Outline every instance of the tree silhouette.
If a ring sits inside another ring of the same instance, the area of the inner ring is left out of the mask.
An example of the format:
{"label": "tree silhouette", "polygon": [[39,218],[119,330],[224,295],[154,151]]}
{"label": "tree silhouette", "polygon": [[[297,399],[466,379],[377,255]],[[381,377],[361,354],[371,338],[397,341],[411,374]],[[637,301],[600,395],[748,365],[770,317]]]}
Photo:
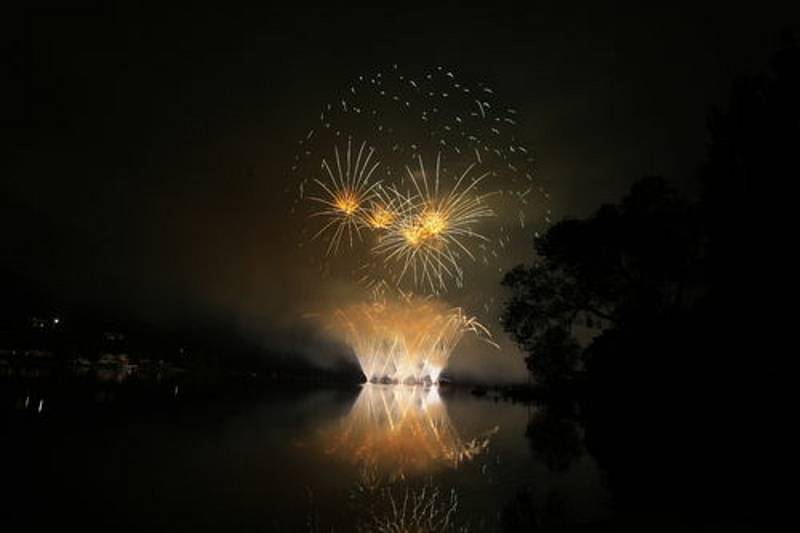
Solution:
{"label": "tree silhouette", "polygon": [[574,334],[578,325],[597,332],[627,327],[645,316],[661,315],[686,306],[698,293],[697,275],[694,270],[702,251],[702,241],[694,209],[681,199],[662,177],[645,177],[635,184],[619,205],[604,205],[587,220],[566,220],[555,225],[534,243],[538,259],[533,265],[515,267],[502,281],[512,292],[502,319],[504,327],[528,354],[526,360],[538,383],[549,385],[561,383],[581,366],[581,348]]}
{"label": "tree silhouette", "polygon": [[[784,312],[774,302],[775,296],[783,294],[791,274],[782,269],[791,250],[789,228],[794,214],[800,145],[800,50],[797,31],[784,30],[781,46],[760,73],[735,78],[728,106],[714,110],[709,120],[710,137],[707,160],[701,172],[703,191],[701,207],[708,233],[709,250],[708,273],[712,297],[709,303],[709,326],[720,343],[727,344],[718,351],[730,353],[760,353],[762,358],[778,357],[782,350],[774,334]],[[753,386],[749,358],[736,357],[721,364],[726,376],[725,382],[736,388]],[[762,359],[764,366],[781,365],[781,360],[773,360],[771,364]]]}
{"label": "tree silhouette", "polygon": [[[527,354],[527,363],[539,383],[561,392],[577,391],[585,426],[585,447],[605,470],[618,509],[689,513],[715,520],[733,516],[762,523],[765,511],[779,499],[770,490],[769,472],[781,468],[772,445],[770,419],[776,404],[765,402],[786,359],[784,347],[773,346],[778,314],[785,311],[773,299],[787,291],[789,278],[780,271],[791,233],[780,217],[793,211],[794,194],[782,194],[797,175],[796,155],[800,149],[800,49],[792,33],[785,34],[783,45],[760,74],[736,78],[728,108],[712,112],[707,162],[701,170],[702,194],[699,203],[684,201],[662,178],[646,177],[637,182],[619,204],[602,206],[587,219],[561,221],[534,242],[536,262],[509,271],[503,282],[511,291],[502,323]],[[581,377],[578,388],[563,387],[572,375]]]}

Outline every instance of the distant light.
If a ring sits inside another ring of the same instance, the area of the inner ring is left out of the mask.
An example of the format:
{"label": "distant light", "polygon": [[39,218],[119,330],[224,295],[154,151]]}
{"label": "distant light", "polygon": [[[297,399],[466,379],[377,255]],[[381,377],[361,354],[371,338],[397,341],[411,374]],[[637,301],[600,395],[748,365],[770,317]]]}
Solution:
{"label": "distant light", "polygon": [[43,399],[40,399],[37,410],[38,413],[41,413],[43,409],[43,405],[44,401]]}
{"label": "distant light", "polygon": [[53,321],[53,323],[57,325],[58,324],[60,323],[60,319],[58,318],[54,318]]}

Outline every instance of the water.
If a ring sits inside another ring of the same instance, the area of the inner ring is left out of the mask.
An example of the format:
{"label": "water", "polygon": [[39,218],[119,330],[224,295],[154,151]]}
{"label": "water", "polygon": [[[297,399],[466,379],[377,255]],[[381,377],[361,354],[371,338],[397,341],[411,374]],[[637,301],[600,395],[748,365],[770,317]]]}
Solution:
{"label": "water", "polygon": [[175,383],[98,383],[88,381],[32,379],[2,384],[3,429],[0,450],[7,465],[5,482],[10,494],[4,500],[22,525],[81,524],[83,529],[118,531],[347,531],[423,525],[434,530],[505,531],[527,524],[595,522],[609,516],[609,498],[602,475],[591,456],[581,449],[581,428],[573,422],[550,417],[540,408],[476,397],[463,390],[381,386],[304,386],[268,385],[212,389]]}

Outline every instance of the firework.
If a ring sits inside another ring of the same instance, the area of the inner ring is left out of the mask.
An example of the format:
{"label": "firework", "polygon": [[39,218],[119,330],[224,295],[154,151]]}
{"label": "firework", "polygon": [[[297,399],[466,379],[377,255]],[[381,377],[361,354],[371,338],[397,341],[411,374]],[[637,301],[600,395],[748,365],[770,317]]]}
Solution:
{"label": "firework", "polygon": [[354,158],[352,151],[352,142],[348,139],[345,162],[340,155],[338,146],[334,146],[335,162],[335,170],[326,158],[322,160],[321,169],[327,173],[327,182],[315,178],[314,182],[321,190],[321,196],[311,196],[310,200],[322,204],[323,208],[311,215],[324,217],[327,221],[314,237],[319,237],[327,232],[331,232],[326,253],[335,253],[338,249],[342,238],[346,235],[351,248],[354,243],[354,236],[361,237],[360,230],[364,223],[365,218],[369,216],[366,206],[371,204],[378,182],[370,183],[370,178],[380,163],[375,161],[370,167],[370,161],[375,151],[370,147],[365,156],[366,141],[362,143]]}
{"label": "firework", "polygon": [[401,265],[395,283],[400,284],[410,271],[414,286],[425,286],[435,293],[446,288],[448,279],[453,279],[458,286],[462,284],[463,269],[460,263],[462,254],[474,261],[475,257],[469,247],[476,241],[488,242],[487,238],[475,229],[482,219],[495,216],[486,200],[493,194],[477,194],[477,185],[489,174],[484,174],[474,179],[467,179],[475,164],[467,167],[451,187],[442,184],[441,167],[441,154],[437,154],[433,179],[429,180],[422,157],[418,157],[418,172],[413,172],[410,167],[406,169],[414,191],[405,195],[395,192],[399,196],[398,204],[408,206],[403,216],[387,228],[387,233],[381,237],[373,249],[374,253],[383,256],[385,262],[395,261]]}
{"label": "firework", "polygon": [[[498,270],[506,270],[524,259],[509,243],[527,225],[532,207],[547,222],[551,213],[541,204],[549,195],[535,177],[535,162],[530,149],[520,140],[517,109],[503,103],[488,84],[461,78],[456,72],[442,67],[412,72],[393,66],[353,78],[342,93],[321,109],[317,121],[300,142],[292,169],[299,179],[299,201],[310,187],[322,191],[315,198],[324,208],[311,214],[325,219],[321,226],[310,225],[304,238],[327,236],[325,257],[335,254],[343,239],[353,249],[345,261],[324,261],[320,266],[329,273],[331,264],[353,269],[368,286],[387,282],[405,290],[438,294],[454,288],[463,288],[471,271],[504,261]],[[370,166],[349,151],[354,138],[369,139]],[[422,162],[422,154],[436,154],[436,169],[426,169]],[[348,145],[347,158],[335,148],[337,166],[331,158],[331,147]],[[357,162],[349,167],[344,160]]]}
{"label": "firework", "polygon": [[[518,135],[517,110],[501,102],[493,89],[484,83],[466,80],[444,67],[406,73],[395,66],[359,76],[338,96],[320,110],[317,121],[300,141],[292,167],[298,191],[292,210],[304,218],[297,226],[302,235],[297,247],[313,253],[305,259],[319,266],[322,276],[351,275],[360,287],[400,292],[403,296],[389,300],[379,298],[342,306],[325,316],[325,329],[351,348],[369,382],[435,384],[463,336],[470,334],[491,343],[489,333],[476,318],[461,310],[479,302],[486,323],[495,322],[494,298],[485,298],[474,282],[480,269],[495,268],[501,273],[526,260],[523,247],[508,246],[512,239],[528,235],[526,224],[532,208],[549,223],[549,211],[538,203],[549,196],[534,175],[534,157]],[[459,306],[449,306],[436,299],[449,292]],[[345,243],[347,254],[339,253]]]}
{"label": "firework", "polygon": [[390,188],[385,188],[379,185],[376,189],[372,199],[370,199],[369,204],[362,217],[363,223],[369,228],[377,232],[388,230],[395,226],[398,221],[402,220],[413,206],[409,198],[405,198],[394,189]]}
{"label": "firework", "polygon": [[473,334],[491,344],[491,336],[486,328],[474,317],[468,316],[459,308],[448,308],[441,302],[427,298],[421,298],[408,294],[401,294],[397,299],[376,298],[366,303],[360,303],[337,309],[326,325],[328,330],[351,347],[366,378],[372,382],[417,384],[437,382],[442,371],[456,346],[467,332]]}

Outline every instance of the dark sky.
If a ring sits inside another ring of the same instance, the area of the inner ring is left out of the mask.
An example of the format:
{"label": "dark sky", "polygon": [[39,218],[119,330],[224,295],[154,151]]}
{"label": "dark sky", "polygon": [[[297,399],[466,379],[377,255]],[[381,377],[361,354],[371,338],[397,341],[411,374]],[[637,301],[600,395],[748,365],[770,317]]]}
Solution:
{"label": "dark sky", "polygon": [[[765,3],[739,8],[730,3],[659,8],[639,2],[626,5],[528,3],[524,9],[466,8],[452,2],[430,10],[310,9],[248,11],[231,8],[145,9],[132,2],[109,7],[67,2],[1,9],[3,166],[0,175],[0,237],[5,289],[21,279],[64,301],[93,305],[167,324],[224,320],[276,347],[296,343],[298,313],[321,292],[314,274],[294,263],[285,194],[294,146],[324,103],[361,72],[395,63],[414,66],[443,64],[488,82],[526,118],[524,133],[537,158],[538,177],[548,183],[554,217],[588,214],[603,202],[618,200],[632,181],[647,173],[661,173],[692,194],[695,170],[704,155],[705,121],[711,105],[723,105],[733,73],[751,72],[763,64],[781,26],[798,19]],[[518,357],[494,358],[490,369],[502,377],[520,371]],[[348,293],[347,285],[333,288],[333,295]],[[499,285],[481,289],[499,296]]]}

